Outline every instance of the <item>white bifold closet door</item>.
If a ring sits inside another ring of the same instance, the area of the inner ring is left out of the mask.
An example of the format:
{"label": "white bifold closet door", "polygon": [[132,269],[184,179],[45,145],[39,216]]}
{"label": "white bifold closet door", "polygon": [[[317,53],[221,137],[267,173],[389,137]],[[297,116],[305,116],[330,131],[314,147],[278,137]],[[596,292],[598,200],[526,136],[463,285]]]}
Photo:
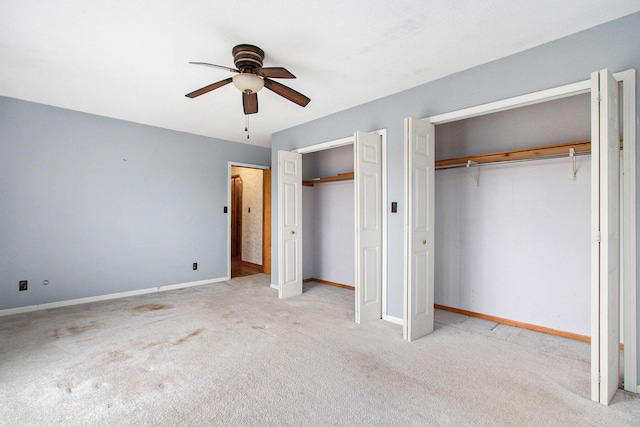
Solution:
{"label": "white bifold closet door", "polygon": [[366,321],[381,319],[382,315],[382,251],[383,227],[382,184],[383,180],[382,153],[382,136],[376,133],[356,132],[354,137],[355,163],[354,183],[355,193],[356,266],[355,291],[355,322],[360,323]]}
{"label": "white bifold closet door", "polygon": [[[383,169],[382,136],[377,133],[356,132],[354,136],[354,145],[355,231],[355,272],[355,321],[359,323],[382,318],[382,307],[383,201]],[[280,299],[302,294],[302,187],[301,154],[287,151],[278,151],[278,258],[279,262],[278,285]]]}
{"label": "white bifold closet door", "polygon": [[435,175],[435,126],[429,122],[408,117],[405,121],[405,254],[404,293],[404,321],[403,336],[405,340],[411,341],[431,333],[434,328],[434,222],[435,209],[434,205],[435,193],[434,179]]}
{"label": "white bifold closet door", "polygon": [[285,151],[278,151],[278,257],[279,299],[302,294],[302,170],[302,154]]}
{"label": "white bifold closet door", "polygon": [[607,405],[617,390],[619,383],[619,344],[620,332],[619,328],[620,310],[619,295],[620,287],[620,152],[618,82],[606,69],[591,74],[591,95],[592,133],[591,137],[592,203],[592,280],[591,317],[592,321],[591,334],[591,399]]}

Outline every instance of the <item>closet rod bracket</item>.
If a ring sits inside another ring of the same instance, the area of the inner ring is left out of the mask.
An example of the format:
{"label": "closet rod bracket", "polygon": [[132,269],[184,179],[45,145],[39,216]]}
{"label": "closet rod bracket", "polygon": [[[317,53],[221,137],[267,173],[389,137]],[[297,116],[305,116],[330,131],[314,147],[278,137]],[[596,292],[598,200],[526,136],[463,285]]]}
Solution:
{"label": "closet rod bracket", "polygon": [[572,166],[572,176],[574,181],[576,181],[577,169],[577,164],[576,160],[575,149],[570,147],[569,152],[569,156],[571,160]]}
{"label": "closet rod bracket", "polygon": [[477,186],[479,186],[480,180],[480,165],[476,162],[471,160],[467,160],[467,162],[466,167],[469,168],[474,167],[474,178],[477,184]]}

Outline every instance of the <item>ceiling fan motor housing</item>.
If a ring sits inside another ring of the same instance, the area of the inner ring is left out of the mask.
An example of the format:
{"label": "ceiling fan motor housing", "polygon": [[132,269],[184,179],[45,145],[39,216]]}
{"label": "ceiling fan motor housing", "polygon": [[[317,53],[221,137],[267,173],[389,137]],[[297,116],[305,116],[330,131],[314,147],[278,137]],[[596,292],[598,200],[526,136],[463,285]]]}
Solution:
{"label": "ceiling fan motor housing", "polygon": [[257,46],[246,44],[236,45],[232,50],[232,52],[234,59],[234,63],[238,70],[242,72],[248,69],[252,70],[263,67],[264,51]]}

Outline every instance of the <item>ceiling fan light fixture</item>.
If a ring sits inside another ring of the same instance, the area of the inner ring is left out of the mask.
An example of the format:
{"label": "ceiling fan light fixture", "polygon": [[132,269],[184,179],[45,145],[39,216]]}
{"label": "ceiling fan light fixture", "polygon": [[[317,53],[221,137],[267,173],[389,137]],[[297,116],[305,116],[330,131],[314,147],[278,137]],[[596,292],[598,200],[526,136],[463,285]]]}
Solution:
{"label": "ceiling fan light fixture", "polygon": [[233,76],[233,84],[241,91],[245,93],[256,93],[261,90],[264,86],[264,80],[260,77],[255,74],[251,73],[240,73]]}

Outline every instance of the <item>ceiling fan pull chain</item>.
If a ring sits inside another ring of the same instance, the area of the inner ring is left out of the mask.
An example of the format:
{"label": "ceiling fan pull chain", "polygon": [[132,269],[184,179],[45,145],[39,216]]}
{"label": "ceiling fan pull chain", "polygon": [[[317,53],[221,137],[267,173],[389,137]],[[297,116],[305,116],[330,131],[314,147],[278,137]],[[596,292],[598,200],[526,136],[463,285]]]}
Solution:
{"label": "ceiling fan pull chain", "polygon": [[250,139],[249,130],[249,115],[246,115],[245,113],[245,129],[244,129],[247,134],[247,139]]}

